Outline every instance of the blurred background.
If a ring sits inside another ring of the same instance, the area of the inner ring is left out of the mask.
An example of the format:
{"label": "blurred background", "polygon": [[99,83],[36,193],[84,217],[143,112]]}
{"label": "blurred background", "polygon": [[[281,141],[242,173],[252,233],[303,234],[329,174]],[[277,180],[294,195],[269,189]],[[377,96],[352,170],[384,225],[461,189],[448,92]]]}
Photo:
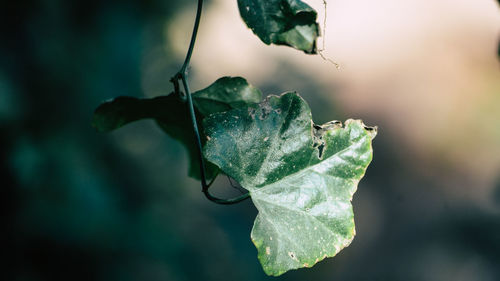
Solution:
{"label": "blurred background", "polygon": [[[204,88],[222,75],[243,76],[268,95],[296,89],[310,104],[317,124],[334,119],[361,118],[368,125],[379,125],[379,133],[374,142],[374,158],[353,199],[358,234],[349,248],[311,268],[289,272],[277,278],[264,276],[249,234],[257,211],[250,201],[231,206],[219,206],[204,199],[198,182],[187,177],[187,153],[181,145],[162,133],[151,120],[134,123],[109,134],[97,134],[90,125],[93,110],[101,101],[122,95],[151,97],[171,92],[170,77],[179,69],[187,49],[196,7],[194,0],[101,1],[24,0],[3,2],[0,11],[0,145],[1,165],[2,254],[5,258],[2,280],[303,280],[500,280],[500,64],[497,53],[500,36],[500,8],[495,0],[377,0],[327,0],[325,36],[318,42],[327,57],[340,64],[340,70],[318,56],[310,56],[286,47],[264,45],[240,20],[236,0],[207,0],[189,74],[193,90]],[[223,176],[215,182],[214,192],[224,197],[238,194]],[[309,0],[309,4],[317,9],[320,23],[324,22],[325,8],[322,0]]]}

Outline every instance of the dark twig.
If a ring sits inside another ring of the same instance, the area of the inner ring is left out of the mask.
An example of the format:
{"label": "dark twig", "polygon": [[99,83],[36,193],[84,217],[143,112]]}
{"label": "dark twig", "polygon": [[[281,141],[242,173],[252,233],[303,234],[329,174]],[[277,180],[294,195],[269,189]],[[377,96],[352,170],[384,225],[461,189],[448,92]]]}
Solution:
{"label": "dark twig", "polygon": [[238,203],[248,198],[250,193],[246,193],[234,198],[226,199],[221,199],[214,196],[209,193],[209,188],[213,181],[208,185],[206,181],[206,173],[203,154],[202,153],[202,146],[198,127],[191,94],[187,80],[188,75],[187,71],[194,47],[201,16],[203,0],[198,0],[197,12],[193,29],[191,40],[185,60],[180,70],[171,80],[174,85],[174,89],[177,94],[181,95],[179,88],[179,80],[181,80],[185,94],[185,99],[187,102],[188,109],[194,132],[200,166],[200,174],[202,187],[202,191],[209,200],[216,203],[225,205]]}

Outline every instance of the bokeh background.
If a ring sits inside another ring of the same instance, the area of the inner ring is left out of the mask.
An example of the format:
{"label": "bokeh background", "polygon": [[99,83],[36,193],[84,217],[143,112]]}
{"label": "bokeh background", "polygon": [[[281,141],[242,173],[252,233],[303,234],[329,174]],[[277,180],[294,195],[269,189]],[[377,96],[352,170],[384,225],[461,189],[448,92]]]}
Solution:
{"label": "bokeh background", "polygon": [[[250,201],[232,206],[220,206],[207,201],[200,191],[199,183],[187,177],[187,155],[182,146],[161,132],[152,121],[140,121],[108,134],[97,134],[90,125],[93,110],[101,101],[122,95],[152,97],[172,91],[168,79],[179,69],[186,51],[197,1],[150,0],[144,1],[21,0],[3,2],[0,11],[0,125],[2,240],[2,280],[242,280],[489,280],[500,280],[500,68],[497,53],[500,34],[500,8],[495,0],[379,0],[329,0],[325,11],[322,0],[307,1],[318,10],[321,24],[326,11],[326,31],[319,43],[327,57],[342,65],[340,70],[320,58],[285,47],[264,45],[240,20],[235,0],[207,0],[190,71],[192,89],[201,89],[223,75],[242,76],[269,95],[295,89],[310,103],[316,123],[360,117],[369,125],[379,125],[379,133],[374,142],[374,159],[353,200],[358,234],[349,248],[309,269],[289,272],[276,279],[264,275],[249,237],[256,211]],[[238,194],[222,176],[213,187],[221,197]]]}

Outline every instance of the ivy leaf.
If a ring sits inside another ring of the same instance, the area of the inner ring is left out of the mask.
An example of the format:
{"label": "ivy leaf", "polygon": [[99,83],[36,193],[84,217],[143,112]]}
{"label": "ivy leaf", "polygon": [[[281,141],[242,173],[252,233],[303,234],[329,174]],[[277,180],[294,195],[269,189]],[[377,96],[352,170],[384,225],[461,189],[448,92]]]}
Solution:
{"label": "ivy leaf", "polygon": [[192,94],[194,106],[203,116],[207,116],[213,113],[226,111],[251,104],[258,103],[262,100],[262,95],[261,91],[251,85],[242,77],[223,77],[220,78],[208,87],[202,90],[195,92]]}
{"label": "ivy leaf", "polygon": [[[199,161],[192,126],[186,105],[177,95],[172,94],[158,97],[148,99],[142,99],[131,97],[119,97],[100,105],[96,110],[93,117],[92,125],[100,132],[108,132],[121,127],[131,122],[143,119],[154,119],[163,131],[184,144],[189,154],[190,162],[188,175],[200,180]],[[260,102],[262,95],[260,91],[248,83],[243,77],[222,77],[206,88],[192,94],[193,101],[195,108],[198,124],[201,124],[202,119],[209,114],[233,109],[247,104]],[[217,175],[218,168],[207,161],[206,165],[207,179],[211,179]],[[203,144],[206,138],[203,134],[201,138]]]}
{"label": "ivy leaf", "polygon": [[108,132],[121,127],[131,122],[143,119],[150,118],[159,120],[160,119],[164,120],[169,123],[174,123],[174,121],[181,121],[186,113],[179,105],[182,105],[181,101],[172,94],[165,96],[161,96],[149,99],[141,99],[127,96],[119,97],[103,103],[96,109],[93,116],[92,125],[98,132]]}
{"label": "ivy leaf", "polygon": [[[96,110],[93,117],[92,125],[100,132],[108,132],[121,127],[131,122],[144,119],[154,119],[160,128],[171,137],[179,141],[186,147],[190,161],[188,175],[196,179],[200,179],[199,163],[196,144],[194,140],[194,135],[185,102],[184,104],[178,96],[173,94],[166,96],[162,96],[149,99],[146,98],[142,99],[131,97],[119,97],[100,105]],[[215,177],[218,172],[218,168],[207,162],[206,170],[208,179]]]}
{"label": "ivy leaf", "polygon": [[295,93],[291,92],[278,96],[271,96],[259,104],[211,115],[203,121],[208,139],[204,149],[205,157],[238,182],[249,191],[253,202],[259,211],[251,233],[251,238],[258,251],[258,257],[266,274],[278,276],[289,270],[304,267],[310,267],[326,257],[331,257],[350,244],[355,234],[352,205],[352,197],[372,158],[371,140],[376,136],[376,128],[365,127],[360,120],[346,120],[344,127],[339,121],[332,121],[320,126],[313,124],[310,110],[306,102]]}
{"label": "ivy leaf", "polygon": [[308,53],[314,54],[317,52],[316,47],[316,40],[319,35],[319,26],[316,21],[317,13],[314,9],[305,3],[299,0],[238,0],[238,4],[241,17],[249,28],[266,44],[286,45]]}

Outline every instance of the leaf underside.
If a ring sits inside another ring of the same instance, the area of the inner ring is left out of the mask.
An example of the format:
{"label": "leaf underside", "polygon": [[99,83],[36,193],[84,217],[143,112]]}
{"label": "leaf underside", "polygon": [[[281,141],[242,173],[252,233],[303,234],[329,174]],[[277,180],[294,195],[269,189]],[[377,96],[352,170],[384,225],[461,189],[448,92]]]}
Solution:
{"label": "leaf underside", "polygon": [[289,270],[304,267],[310,267],[322,259],[336,255],[341,249],[349,245],[355,235],[355,231],[351,199],[372,158],[372,149],[371,142],[376,133],[376,128],[365,127],[360,120],[347,120],[344,125],[337,121],[327,123],[321,126],[312,123],[310,110],[306,102],[295,93],[290,92],[279,96],[270,96],[262,103],[211,115],[204,120],[204,127],[209,138],[204,149],[205,157],[238,182],[250,192],[252,200],[259,212],[252,229],[251,238],[258,251],[258,257],[266,274],[278,276]]}
{"label": "leaf underside", "polygon": [[[190,162],[188,175],[200,180],[200,171],[198,155],[192,125],[186,104],[177,95],[171,94],[170,95],[157,97],[149,99],[142,99],[131,97],[119,97],[100,105],[96,110],[93,116],[92,124],[99,132],[107,132],[121,127],[131,122],[144,119],[154,119],[162,130],[185,146],[189,154]],[[192,94],[193,101],[199,125],[204,117],[212,113],[225,111],[261,101],[262,95],[260,91],[248,83],[243,77],[222,77],[206,88]],[[207,181],[215,177],[219,169],[211,163],[206,162]],[[206,138],[203,134],[200,139],[205,142]]]}
{"label": "leaf underside", "polygon": [[316,40],[319,35],[319,24],[316,22],[317,14],[315,10],[305,3],[299,0],[238,0],[238,4],[241,17],[249,28],[266,44],[286,45],[305,52],[306,53],[314,54],[317,52],[316,45]]}

